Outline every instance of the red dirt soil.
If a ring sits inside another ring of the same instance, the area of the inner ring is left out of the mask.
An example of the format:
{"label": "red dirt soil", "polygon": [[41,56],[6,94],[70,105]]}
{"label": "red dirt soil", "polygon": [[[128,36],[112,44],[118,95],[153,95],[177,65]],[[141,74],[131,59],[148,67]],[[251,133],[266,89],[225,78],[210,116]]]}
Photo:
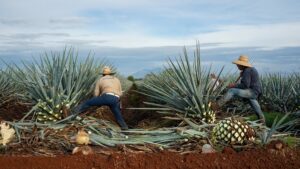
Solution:
{"label": "red dirt soil", "polygon": [[3,120],[9,121],[20,120],[25,114],[26,111],[27,113],[30,109],[30,106],[27,106],[27,105],[12,101],[5,104],[0,107],[0,121]]}
{"label": "red dirt soil", "polygon": [[0,163],[1,169],[60,169],[137,169],[196,169],[194,168],[210,169],[214,168],[223,169],[274,169],[281,168],[296,169],[300,169],[300,150],[294,150],[284,149],[280,150],[268,149],[261,149],[259,150],[250,150],[237,153],[221,153],[207,154],[195,153],[181,154],[174,152],[163,151],[154,153],[147,153],[143,152],[139,153],[127,152],[112,152],[108,154],[96,154],[84,156],[80,154],[74,155],[61,155],[54,157],[32,156],[0,156]]}

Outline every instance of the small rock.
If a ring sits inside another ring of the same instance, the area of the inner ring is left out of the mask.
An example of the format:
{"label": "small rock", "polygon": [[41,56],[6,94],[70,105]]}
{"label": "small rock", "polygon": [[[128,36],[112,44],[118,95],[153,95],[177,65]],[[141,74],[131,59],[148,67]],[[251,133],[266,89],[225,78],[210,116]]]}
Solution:
{"label": "small rock", "polygon": [[83,146],[79,147],[75,147],[72,152],[72,154],[76,154],[80,153],[84,155],[87,155],[94,154],[94,153],[93,149],[89,146]]}
{"label": "small rock", "polygon": [[214,150],[210,144],[204,144],[202,147],[202,153],[206,154],[207,153],[214,153],[217,151],[215,150]]}
{"label": "small rock", "polygon": [[276,142],[275,147],[277,150],[281,150],[283,148],[283,144],[281,143],[277,143]]}

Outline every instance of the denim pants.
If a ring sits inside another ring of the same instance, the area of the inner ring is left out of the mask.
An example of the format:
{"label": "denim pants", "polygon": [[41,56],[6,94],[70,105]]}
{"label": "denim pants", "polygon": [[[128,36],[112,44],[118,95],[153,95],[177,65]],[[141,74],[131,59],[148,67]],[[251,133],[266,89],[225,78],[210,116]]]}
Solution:
{"label": "denim pants", "polygon": [[260,106],[257,100],[257,96],[253,90],[249,89],[242,89],[236,88],[232,88],[227,91],[227,92],[218,102],[220,106],[221,106],[230,100],[235,96],[237,96],[243,98],[248,99],[249,103],[254,110],[258,118],[258,119],[262,120],[266,120],[265,119]]}
{"label": "denim pants", "polygon": [[94,97],[88,100],[79,106],[79,112],[77,113],[80,113],[84,111],[93,106],[102,106],[104,105],[109,106],[109,107],[118,123],[121,127],[123,129],[127,129],[128,127],[122,116],[120,108],[120,105],[119,98],[115,96],[106,94],[103,94],[103,95],[96,97]]}

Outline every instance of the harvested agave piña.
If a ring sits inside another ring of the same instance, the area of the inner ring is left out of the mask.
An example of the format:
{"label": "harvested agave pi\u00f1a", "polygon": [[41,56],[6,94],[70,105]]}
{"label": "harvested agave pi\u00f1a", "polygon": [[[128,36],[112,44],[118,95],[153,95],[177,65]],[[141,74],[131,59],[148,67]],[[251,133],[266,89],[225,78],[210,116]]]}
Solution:
{"label": "harvested agave pi\u00f1a", "polygon": [[212,132],[213,141],[216,142],[235,145],[233,144],[243,144],[254,141],[255,139],[255,132],[253,128],[252,128],[246,123],[240,120],[231,118],[233,119],[229,119],[221,120],[213,129],[213,134]]}

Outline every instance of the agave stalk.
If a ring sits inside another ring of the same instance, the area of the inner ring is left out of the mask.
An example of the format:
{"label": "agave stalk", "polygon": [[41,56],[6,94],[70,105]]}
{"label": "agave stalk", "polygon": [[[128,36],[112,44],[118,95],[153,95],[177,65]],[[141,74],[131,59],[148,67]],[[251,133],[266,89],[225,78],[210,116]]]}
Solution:
{"label": "agave stalk", "polygon": [[[211,82],[210,73],[211,75],[211,68],[205,68],[201,65],[200,52],[199,45],[198,44],[194,53],[193,61],[190,61],[186,50],[184,47],[184,55],[180,57],[174,61],[170,59],[168,62],[168,65],[163,72],[157,75],[153,74],[146,79],[143,85],[143,90],[141,93],[150,97],[152,99],[145,104],[159,108],[164,108],[169,109],[170,112],[179,113],[189,117],[197,118],[208,123],[212,123],[215,119],[214,114],[210,107],[210,103],[220,96],[226,85],[222,84],[218,86],[214,89],[216,84]],[[217,77],[219,78],[223,68],[219,72]]]}
{"label": "agave stalk", "polygon": [[62,119],[66,116],[63,111],[67,112],[79,103],[79,102],[88,97],[93,89],[93,85],[99,75],[101,70],[108,63],[101,59],[97,65],[96,65],[90,53],[83,62],[78,60],[78,53],[75,52],[73,48],[67,49],[66,47],[62,53],[45,53],[41,56],[39,61],[36,60],[32,63],[23,63],[23,68],[16,65],[13,67],[9,65],[10,69],[14,74],[14,80],[19,84],[24,87],[26,92],[23,96],[26,99],[33,102],[36,106],[34,111],[33,111],[35,119],[40,122],[54,122]]}

